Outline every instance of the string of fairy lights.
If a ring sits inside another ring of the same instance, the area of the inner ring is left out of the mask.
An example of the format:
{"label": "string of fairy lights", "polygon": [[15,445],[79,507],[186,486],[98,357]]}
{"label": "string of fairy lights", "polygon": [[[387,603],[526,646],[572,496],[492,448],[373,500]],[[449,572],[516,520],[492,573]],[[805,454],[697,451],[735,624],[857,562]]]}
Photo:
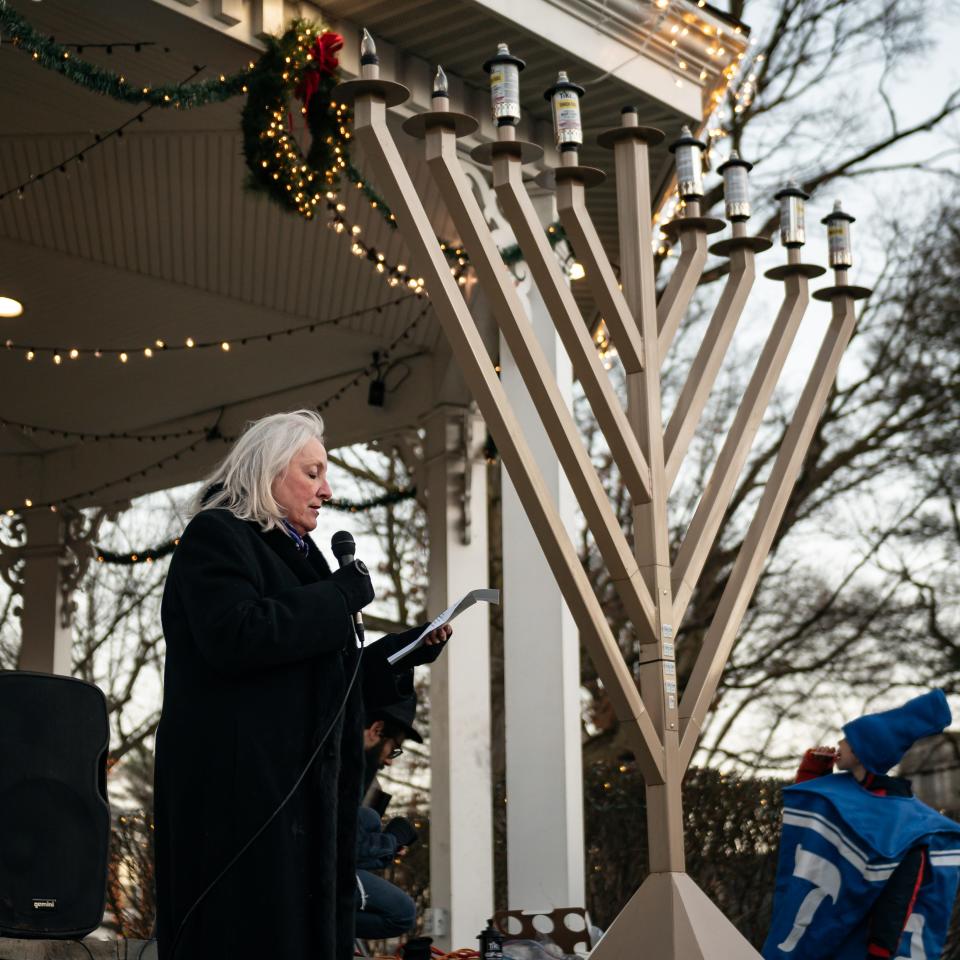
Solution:
{"label": "string of fairy lights", "polygon": [[[212,351],[223,354],[229,353],[233,348],[259,343],[269,343],[298,334],[313,333],[319,329],[337,326],[371,313],[381,313],[386,309],[400,305],[422,291],[422,285],[388,301],[353,310],[334,317],[310,321],[265,332],[224,339],[219,338],[203,340],[188,335],[180,343],[157,338],[148,344],[111,348],[26,344],[9,338],[4,341],[4,349],[20,352],[28,363],[48,358],[56,366],[84,358],[111,359],[124,365],[136,357],[149,360],[171,353]],[[73,434],[83,439],[97,439],[93,434]],[[140,439],[139,435],[125,435],[135,439]],[[108,439],[116,439],[116,435],[108,435]],[[64,435],[64,431],[54,431]]]}
{"label": "string of fairy lights", "polygon": [[168,54],[173,52],[169,46],[162,46],[156,41],[136,41],[84,42],[80,43],[65,41],[59,41],[60,46],[74,51],[81,56],[85,50],[103,50],[107,55],[112,55],[115,50],[129,49],[137,54],[148,48]]}
{"label": "string of fairy lights", "polygon": [[150,434],[138,434],[119,431],[102,433],[87,431],[77,431],[25,423],[0,417],[0,429],[9,428],[17,430],[26,436],[37,434],[60,439],[74,439],[86,442],[94,442],[124,440],[132,440],[139,443],[148,443],[167,442],[171,440],[197,436],[206,432],[206,428],[192,428],[178,431]]}
{"label": "string of fairy lights", "polygon": [[[25,199],[27,190],[52,175],[59,174],[68,177],[70,164],[80,165],[85,163],[86,155],[114,139],[120,142],[128,128],[144,122],[144,117],[157,105],[149,105],[119,125],[104,131],[93,133],[91,141],[79,149],[31,175],[17,184],[0,192],[0,201],[14,195],[21,200]],[[185,79],[184,83],[188,82],[201,71],[204,67],[195,67],[193,73]]]}
{"label": "string of fairy lights", "polygon": [[[214,423],[196,429],[198,435],[188,444],[145,466],[141,467],[122,476],[56,500],[42,502],[29,497],[25,498],[21,507],[8,506],[3,512],[7,517],[14,517],[21,509],[46,509],[56,512],[78,500],[89,500],[117,486],[136,482],[162,470],[168,465],[192,454],[204,444],[218,442],[231,445],[238,437],[226,435],[220,431],[220,424],[226,408],[219,409]],[[356,371],[332,393],[313,407],[319,412],[324,412],[349,392],[364,382],[380,375],[384,364],[390,360],[398,347],[411,338],[418,325],[430,310],[426,303],[414,318],[390,343],[385,350],[378,352],[375,360]],[[424,299],[424,294],[413,294],[419,299]]]}
{"label": "string of fairy lights", "polygon": [[[327,226],[335,233],[346,237],[351,243],[351,252],[358,258],[368,260],[376,273],[382,276],[386,284],[390,287],[407,286],[415,295],[425,295],[424,278],[414,276],[405,264],[400,262],[393,264],[388,262],[384,253],[374,246],[366,244],[361,238],[362,230],[361,225],[351,222],[346,215],[347,205],[337,198],[337,193],[329,191],[326,196],[326,208],[328,212]],[[466,283],[461,272],[454,272],[459,282]]]}
{"label": "string of fairy lights", "polygon": [[[386,224],[394,230],[397,226],[396,218],[384,200],[369,184],[357,168],[348,162],[343,167],[344,176],[364,195],[371,209],[377,211],[383,218]],[[451,241],[438,238],[440,249],[451,263],[463,268],[470,267],[469,253],[461,246]],[[520,244],[513,244],[500,249],[501,260],[509,267],[525,259]],[[569,243],[560,221],[555,221],[546,227],[547,238],[552,248],[565,241]]]}

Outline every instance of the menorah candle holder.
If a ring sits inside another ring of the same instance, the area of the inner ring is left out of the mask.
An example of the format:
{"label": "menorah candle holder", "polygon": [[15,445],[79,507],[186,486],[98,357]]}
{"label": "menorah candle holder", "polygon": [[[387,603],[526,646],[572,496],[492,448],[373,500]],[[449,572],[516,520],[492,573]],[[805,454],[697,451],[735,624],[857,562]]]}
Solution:
{"label": "menorah candle holder", "polygon": [[663,134],[639,124],[636,109],[625,109],[619,126],[601,135],[600,142],[614,151],[620,236],[618,281],[584,203],[584,192],[603,172],[579,165],[579,88],[563,75],[547,95],[570,113],[556,127],[561,161],[550,173],[564,227],[574,244],[623,360],[628,410],[621,408],[563,273],[539,223],[521,176],[522,165],[543,155],[538,145],[518,140],[520,60],[506,49],[487,62],[492,74],[503,63],[517,74],[496,78],[492,110],[498,121],[497,139],[472,151],[475,160],[492,166],[495,190],[633,501],[633,552],[618,523],[545,359],[457,155],[456,139],[475,129],[473,118],[452,112],[442,70],[438,71],[431,111],[406,120],[405,131],[424,140],[426,158],[554,450],[570,482],[641,644],[639,692],[533,457],[386,123],[386,108],[407,96],[400,85],[381,80],[371,39],[365,46],[360,79],[339,85],[334,96],[354,104],[355,132],[404,237],[467,385],[478,403],[533,529],[644,774],[651,874],[607,931],[592,958],[616,960],[643,950],[665,960],[759,956],[685,873],[681,785],[722,672],[757,582],[855,323],[854,301],[870,292],[848,284],[849,243],[835,242],[835,284],[814,295],[831,302],[834,315],[687,683],[679,691],[675,647],[679,627],[809,300],[808,281],[824,269],[801,261],[803,198],[787,194],[786,263],[766,273],[784,284],[783,301],[680,549],[670,557],[666,501],[754,281],[754,257],[770,242],[746,235],[749,199],[738,171],[728,207],[733,234],[710,249],[730,261],[729,276],[666,431],[662,423],[660,369],[705,266],[707,235],[724,227],[722,221],[701,216],[702,174],[698,175],[699,143],[688,131],[674,145],[682,167],[678,181],[685,204],[683,215],[662,229],[681,243],[681,258],[658,304],[655,285],[648,150]]}
{"label": "menorah candle holder", "polygon": [[[665,434],[665,468],[667,488],[672,488],[712,389],[755,280],[755,255],[770,248],[772,242],[764,238],[747,236],[746,223],[750,215],[748,174],[753,165],[733,154],[717,171],[724,176],[726,211],[732,225],[732,237],[715,243],[708,248],[709,253],[729,259],[729,270],[725,284],[667,426]],[[732,179],[731,169],[736,170],[735,195],[730,197],[728,185]]]}
{"label": "menorah candle holder", "polygon": [[703,195],[701,157],[705,144],[690,135],[689,127],[683,127],[681,136],[668,147],[677,157],[677,189],[682,205],[682,216],[661,225],[660,229],[670,243],[680,240],[681,251],[679,260],[657,306],[659,357],[661,364],[674,339],[700,279],[707,257],[707,235],[721,231],[725,225],[722,220],[700,216],[700,201]]}

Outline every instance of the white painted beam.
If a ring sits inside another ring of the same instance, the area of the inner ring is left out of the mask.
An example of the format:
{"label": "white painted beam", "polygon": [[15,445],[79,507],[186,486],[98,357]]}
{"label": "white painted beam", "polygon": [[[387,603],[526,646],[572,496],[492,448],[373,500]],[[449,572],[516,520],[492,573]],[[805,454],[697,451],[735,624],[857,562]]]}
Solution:
{"label": "white painted beam", "polygon": [[[503,594],[508,876],[508,906],[526,911],[585,906],[582,779],[579,692],[579,634],[507,473],[503,476]],[[573,531],[575,500],[506,342],[501,343],[501,380],[548,487],[569,530]],[[562,392],[569,403],[572,380],[571,365],[537,288],[531,285],[528,296],[531,323]],[[535,200],[544,223],[557,218],[551,196]]]}
{"label": "white painted beam", "polygon": [[[454,637],[431,669],[431,800],[430,871],[431,907],[444,913],[448,933],[435,935],[437,945],[447,950],[474,945],[493,908],[493,851],[490,749],[489,620],[485,605],[465,613],[454,626]],[[426,421],[425,473],[427,481],[430,554],[428,600],[430,614],[434,616],[469,590],[488,585],[488,561],[486,467],[481,455],[485,432],[481,419],[465,409],[446,406],[436,408]],[[469,543],[464,543],[464,471],[469,471]]]}
{"label": "white painted beam", "polygon": [[63,616],[65,598],[61,589],[61,562],[64,555],[64,533],[60,515],[46,510],[29,510],[23,516],[27,537],[24,552],[25,562],[22,572],[22,642],[17,669],[64,675],[69,675],[71,670],[72,631],[68,619]]}

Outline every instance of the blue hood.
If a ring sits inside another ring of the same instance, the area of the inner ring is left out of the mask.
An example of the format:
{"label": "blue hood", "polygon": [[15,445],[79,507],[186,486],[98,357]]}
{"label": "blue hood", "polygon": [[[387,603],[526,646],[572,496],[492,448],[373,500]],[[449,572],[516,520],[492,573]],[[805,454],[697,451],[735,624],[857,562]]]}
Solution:
{"label": "blue hood", "polygon": [[908,749],[919,739],[939,733],[951,723],[952,715],[943,690],[936,689],[928,693],[914,698],[897,708],[874,714],[868,714],[844,725],[843,732],[851,748],[865,769],[875,774],[884,774],[899,762]]}

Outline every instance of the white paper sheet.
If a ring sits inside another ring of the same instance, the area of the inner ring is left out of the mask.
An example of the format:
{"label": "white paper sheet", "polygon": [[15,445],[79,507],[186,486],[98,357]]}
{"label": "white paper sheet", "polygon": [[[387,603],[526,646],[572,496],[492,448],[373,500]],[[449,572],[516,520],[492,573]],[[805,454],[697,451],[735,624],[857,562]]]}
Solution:
{"label": "white paper sheet", "polygon": [[388,658],[388,663],[392,665],[422,646],[426,635],[441,626],[451,621],[464,611],[477,602],[500,604],[500,590],[481,588],[471,591],[436,617],[421,633],[416,639]]}

